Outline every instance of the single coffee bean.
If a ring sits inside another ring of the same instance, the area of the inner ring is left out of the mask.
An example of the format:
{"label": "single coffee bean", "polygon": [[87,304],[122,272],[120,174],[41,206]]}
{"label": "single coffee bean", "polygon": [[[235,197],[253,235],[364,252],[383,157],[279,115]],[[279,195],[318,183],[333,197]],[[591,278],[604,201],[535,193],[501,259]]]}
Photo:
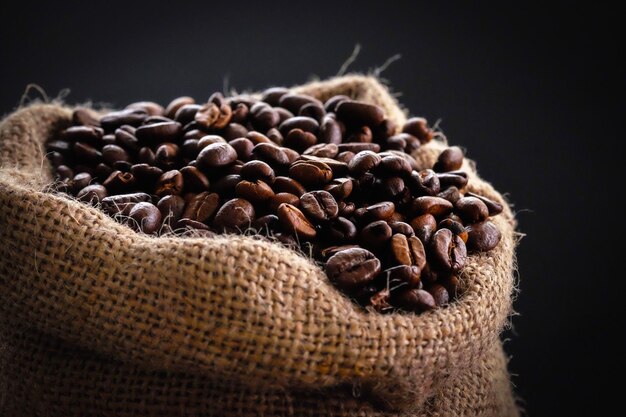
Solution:
{"label": "single coffee bean", "polygon": [[414,288],[422,288],[421,278],[420,280],[421,271],[419,267],[414,265],[397,265],[383,271],[381,275],[385,280],[385,286],[389,287],[392,292],[395,292],[400,289],[406,289],[407,287]]}
{"label": "single coffee bean", "polygon": [[242,180],[240,175],[236,174],[230,174],[212,181],[211,186],[211,190],[217,193],[224,199],[228,199],[234,197],[235,189],[236,185]]}
{"label": "single coffee bean", "polygon": [[359,208],[355,212],[355,216],[362,222],[369,223],[374,221],[383,220],[389,220],[395,211],[395,206],[393,202],[388,201],[384,201],[372,205]]}
{"label": "single coffee bean", "polygon": [[393,305],[409,311],[418,312],[424,312],[436,308],[436,302],[430,293],[421,289],[406,289],[399,292],[392,297],[391,302]]}
{"label": "single coffee bean", "polygon": [[138,155],[138,159],[140,163],[142,163],[150,165],[155,165],[156,161],[156,157],[153,151],[148,147],[142,147],[139,151]]}
{"label": "single coffee bean", "polygon": [[274,196],[274,192],[270,186],[265,182],[261,180],[249,181],[243,180],[237,184],[235,188],[235,195],[238,197],[246,200],[253,204],[258,204],[266,202]]}
{"label": "single coffee bean", "polygon": [[101,202],[102,209],[108,214],[112,216],[118,214],[128,216],[131,210],[137,203],[144,202],[150,202],[151,198],[150,195],[142,192],[128,194],[114,195],[108,196],[102,199]]}
{"label": "single coffee bean", "polygon": [[485,252],[492,250],[497,246],[501,239],[501,233],[495,224],[490,221],[484,221],[484,222],[473,224],[468,226],[468,235],[467,246],[470,251]]}
{"label": "single coffee bean", "polygon": [[271,214],[267,215],[258,218],[252,223],[252,228],[258,231],[263,233],[268,234],[273,230],[277,229],[279,221],[278,216]]}
{"label": "single coffee bean", "polygon": [[381,267],[380,261],[368,250],[360,248],[353,248],[338,252],[330,257],[325,266],[326,273],[330,280],[342,290],[352,291],[370,282],[380,273]]}
{"label": "single coffee bean", "polygon": [[132,103],[125,107],[128,109],[132,109],[132,110],[136,109],[145,111],[148,115],[153,116],[160,116],[164,115],[164,108],[160,105],[154,102],[148,101],[142,101],[138,102]]}
{"label": "single coffee bean", "polygon": [[449,303],[449,296],[448,292],[444,286],[440,284],[435,283],[428,286],[427,290],[433,297],[437,306],[443,306]]}
{"label": "single coffee bean", "polygon": [[104,163],[100,163],[96,165],[95,170],[90,167],[83,166],[81,167],[77,166],[76,169],[77,171],[86,172],[91,174],[94,180],[98,181],[102,181],[107,178],[114,171],[111,167]]}
{"label": "single coffee bean", "polygon": [[356,154],[362,151],[371,151],[376,153],[380,151],[380,145],[376,143],[341,143],[337,145],[340,153],[343,152],[348,151],[352,152]]}
{"label": "single coffee bean", "polygon": [[462,197],[460,192],[458,188],[453,186],[449,187],[437,194],[437,197],[440,197],[445,199],[451,202],[453,205]]}
{"label": "single coffee bean", "polygon": [[343,201],[339,201],[338,204],[339,211],[339,215],[344,217],[348,217],[352,216],[356,209],[356,207],[354,203],[350,202],[347,203]]}
{"label": "single coffee bean", "polygon": [[65,140],[54,140],[46,143],[47,150],[50,152],[57,152],[63,155],[69,155],[72,150],[73,144]]}
{"label": "single coffee bean", "polygon": [[278,106],[281,97],[290,92],[289,89],[282,87],[271,87],[273,88],[266,89],[263,93],[261,99],[262,101],[267,103],[271,106]]}
{"label": "single coffee bean", "polygon": [[461,238],[455,235],[449,229],[439,229],[432,237],[430,244],[430,255],[431,265],[444,272],[452,271],[457,272],[464,267],[467,256],[467,252],[465,244]]}
{"label": "single coffee bean", "polygon": [[183,175],[180,171],[176,170],[171,170],[162,174],[159,178],[156,184],[155,189],[155,194],[160,197],[173,194],[176,195],[180,195],[183,189],[184,183]]}
{"label": "single coffee bean", "polygon": [[280,147],[272,143],[259,143],[255,145],[252,151],[252,157],[255,159],[261,160],[267,163],[272,166],[283,166],[291,164],[291,156],[286,152],[287,148]]}
{"label": "single coffee bean", "polygon": [[272,128],[278,126],[281,120],[281,114],[275,109],[265,103],[257,103],[251,107],[249,115],[251,122],[253,128],[261,132],[265,132]]}
{"label": "single coffee bean", "polygon": [[225,139],[218,135],[203,135],[198,141],[198,149],[201,150],[212,144],[219,143],[226,143]]}
{"label": "single coffee bean", "polygon": [[180,171],[183,177],[183,180],[185,191],[190,192],[202,192],[208,190],[210,186],[210,183],[208,179],[198,168],[191,166],[186,166],[182,168],[181,167]]}
{"label": "single coffee bean", "polygon": [[441,188],[439,179],[434,171],[430,169],[426,169],[418,172],[413,171],[408,182],[408,186],[414,194],[422,196],[435,196],[440,192]]}
{"label": "single coffee bean", "polygon": [[323,163],[330,167],[334,177],[344,177],[348,175],[348,164],[331,158],[320,157],[308,155],[300,155],[297,159],[297,161],[311,161]]}
{"label": "single coffee bean", "polygon": [[164,225],[167,225],[171,228],[177,228],[178,222],[182,217],[185,209],[186,204],[185,200],[181,197],[177,195],[166,195],[158,201],[157,206],[161,213],[163,220]]}
{"label": "single coffee bean", "polygon": [[[279,126],[279,130],[283,136],[287,138],[290,132],[295,129],[299,129],[304,132],[310,133],[314,135],[318,131],[319,127],[319,123],[315,119],[308,117],[300,116],[289,118]],[[310,146],[315,143],[313,143],[308,146]]]}
{"label": "single coffee bean", "polygon": [[385,220],[380,220],[371,223],[364,227],[361,231],[359,235],[360,240],[364,246],[372,248],[380,247],[389,240],[392,236],[392,232],[390,227]]}
{"label": "single coffee bean", "polygon": [[480,199],[487,207],[489,212],[489,216],[494,216],[501,213],[503,210],[503,206],[499,203],[488,198],[468,191],[465,195],[467,197],[474,197]]}
{"label": "single coffee bean", "polygon": [[348,96],[344,95],[335,95],[327,100],[324,104],[324,107],[327,112],[336,112],[336,109],[339,104],[344,101],[348,101],[352,100]]}
{"label": "single coffee bean", "polygon": [[74,171],[70,168],[64,165],[60,165],[62,166],[57,167],[56,173],[59,180],[63,181],[68,180],[74,176]]}
{"label": "single coffee bean", "polygon": [[329,222],[323,229],[324,234],[330,241],[339,243],[343,243],[352,241],[356,238],[357,234],[357,229],[355,225],[351,221],[344,217],[338,217]]}
{"label": "single coffee bean", "polygon": [[77,199],[81,201],[92,205],[96,205],[105,198],[108,194],[107,189],[103,185],[97,184],[93,184],[87,186],[81,190],[77,194]]}
{"label": "single coffee bean", "polygon": [[248,133],[248,129],[244,126],[238,123],[233,123],[232,121],[236,115],[234,113],[230,123],[223,129],[222,134],[225,140],[230,141],[239,138],[245,137]]}
{"label": "single coffee bean", "polygon": [[432,235],[437,229],[437,223],[435,217],[431,214],[423,214],[412,219],[410,223],[411,226],[414,230],[415,234],[422,242],[427,243],[430,241]]}
{"label": "single coffee bean", "polygon": [[72,194],[75,195],[82,189],[86,187],[91,183],[92,179],[92,175],[86,172],[80,172],[73,177],[69,184],[69,189]]}
{"label": "single coffee bean", "polygon": [[318,133],[319,141],[323,143],[334,144],[338,144],[342,142],[342,134],[340,126],[337,121],[333,117],[325,116],[322,120],[319,127]]}
{"label": "single coffee bean", "polygon": [[290,193],[283,192],[279,193],[273,195],[269,200],[267,204],[269,209],[272,213],[276,213],[280,204],[287,203],[297,207],[300,205],[300,198],[295,195]]}
{"label": "single coffee bean", "polygon": [[205,172],[209,172],[212,170],[225,167],[235,162],[237,158],[237,152],[232,146],[227,143],[213,143],[201,150],[196,160],[199,168]]}
{"label": "single coffee bean", "polygon": [[463,225],[463,224],[455,220],[450,218],[446,218],[439,222],[439,229],[445,228],[450,230],[454,234],[459,236],[466,244],[468,239],[468,233],[467,229]]}
{"label": "single coffee bean", "polygon": [[138,109],[128,109],[110,113],[100,118],[100,124],[106,133],[112,133],[118,128],[123,125],[139,126],[149,115],[144,110]]}
{"label": "single coffee bean", "polygon": [[162,142],[175,142],[182,137],[183,132],[181,123],[170,121],[168,122],[162,122],[141,126],[136,130],[135,135],[141,144],[150,145]]}
{"label": "single coffee bean", "polygon": [[226,202],[218,211],[212,224],[220,231],[224,230],[230,232],[247,230],[255,219],[255,210],[253,205],[245,199],[236,198]]}
{"label": "single coffee bean", "polygon": [[426,214],[431,214],[436,217],[444,216],[451,212],[454,206],[448,201],[442,198],[438,197],[428,196],[423,197],[418,197],[413,201],[411,209],[413,213],[417,215]]}
{"label": "single coffee bean", "polygon": [[159,178],[163,173],[163,172],[160,168],[148,165],[149,164],[136,164],[130,167],[130,171],[133,175],[137,181],[137,185],[146,189],[151,192],[154,185]]}
{"label": "single coffee bean", "polygon": [[348,178],[335,178],[329,183],[323,189],[328,192],[337,200],[342,200],[348,197],[352,193],[353,187],[353,183],[352,179]]}
{"label": "single coffee bean", "polygon": [[72,125],[95,126],[101,126],[99,121],[100,117],[96,112],[89,108],[80,107],[74,110],[72,117]]}
{"label": "single coffee bean", "polygon": [[398,264],[405,265],[415,265],[421,270],[426,265],[426,255],[423,244],[420,239],[414,236],[408,238],[402,234],[394,234],[391,239],[391,250],[394,257]]}
{"label": "single coffee bean", "polygon": [[158,208],[149,202],[140,202],[135,204],[130,211],[129,216],[134,222],[130,223],[131,227],[137,231],[140,231],[147,234],[155,234],[160,228],[162,219],[161,214]]}
{"label": "single coffee bean", "polygon": [[323,107],[323,104],[318,100],[313,97],[306,95],[292,93],[288,93],[281,96],[277,105],[288,110],[294,114],[298,114],[300,110],[303,106],[307,104],[314,103],[319,105]]}
{"label": "single coffee bean", "polygon": [[289,233],[296,235],[300,238],[307,239],[311,239],[316,236],[317,232],[314,226],[298,208],[289,204],[283,203],[278,208],[277,215],[284,230]]}
{"label": "single coffee bean", "polygon": [[219,206],[219,196],[215,193],[210,193],[205,191],[194,196],[187,204],[182,216],[182,218],[188,219],[202,223],[206,223],[210,220],[216,212]]}
{"label": "single coffee bean", "polygon": [[178,161],[180,156],[180,149],[177,144],[171,143],[163,143],[157,147],[155,154],[155,159],[156,165],[165,170],[174,169],[178,165]]}
{"label": "single coffee bean", "polygon": [[352,131],[347,140],[347,142],[362,143],[371,143],[373,140],[373,134],[371,130],[368,126],[363,126],[358,129],[353,131]]}
{"label": "single coffee bean", "polygon": [[289,131],[284,140],[284,146],[288,147],[297,151],[302,152],[309,148],[317,143],[317,137],[312,133],[304,131],[298,128],[296,128]]}
{"label": "single coffee bean", "polygon": [[387,177],[385,178],[378,178],[374,184],[375,188],[381,192],[385,197],[395,201],[400,198],[406,187],[403,179],[399,177]]}
{"label": "single coffee bean", "polygon": [[390,155],[382,158],[379,167],[379,171],[385,175],[389,175],[407,177],[412,174],[412,168],[407,160],[397,155]]}
{"label": "single coffee bean", "polygon": [[276,193],[280,193],[285,192],[293,194],[299,197],[303,195],[306,191],[305,187],[297,181],[292,178],[287,177],[283,176],[277,176],[274,181],[273,188]]}
{"label": "single coffee bean", "polygon": [[350,174],[355,177],[358,178],[362,176],[367,172],[375,168],[380,164],[382,159],[380,157],[377,153],[370,151],[363,151],[356,154],[353,159],[349,162],[348,167]]}
{"label": "single coffee bean", "polygon": [[73,146],[74,157],[78,160],[83,161],[88,164],[96,164],[100,162],[102,158],[102,153],[92,146],[81,142],[76,142]]}
{"label": "single coffee bean", "polygon": [[198,111],[202,106],[197,104],[185,104],[178,109],[173,119],[182,125],[185,126],[195,121],[195,116]]}
{"label": "single coffee bean", "polygon": [[437,161],[433,167],[434,172],[446,172],[453,171],[461,169],[464,157],[464,153],[460,148],[456,146],[452,146],[444,150],[439,156]]}
{"label": "single coffee bean", "polygon": [[100,146],[103,135],[103,131],[100,127],[92,126],[72,126],[65,130],[61,135],[62,139],[68,142],[82,142],[89,145],[94,146]]}
{"label": "single coffee bean", "polygon": [[339,252],[344,250],[356,248],[360,248],[358,245],[350,244],[346,245],[339,245],[331,246],[321,249],[320,254],[320,255],[323,259],[327,259]]}
{"label": "single coffee bean", "polygon": [[289,167],[289,175],[294,179],[307,186],[316,187],[321,186],[327,183],[332,179],[333,173],[331,168],[326,163],[317,161],[298,161]]}
{"label": "single coffee bean", "polygon": [[309,155],[319,157],[330,158],[334,158],[338,152],[338,148],[336,144],[330,143],[322,143],[315,145],[311,146],[304,151],[302,155]]}
{"label": "single coffee bean", "polygon": [[102,156],[105,163],[112,165],[116,162],[120,161],[129,162],[130,158],[128,154],[122,147],[115,145],[105,145],[102,149]]}
{"label": "single coffee bean", "polygon": [[321,103],[309,103],[301,107],[298,113],[299,116],[309,117],[315,119],[318,123],[321,122],[326,113],[324,108]]}
{"label": "single coffee bean", "polygon": [[129,172],[122,172],[118,170],[112,172],[102,184],[104,186],[107,188],[109,194],[113,194],[128,193],[132,191],[136,188],[136,181],[133,174]]}
{"label": "single coffee bean", "polygon": [[336,106],[336,113],[338,118],[348,125],[357,126],[361,126],[365,125],[369,127],[376,127],[380,125],[385,118],[384,111],[378,106],[361,102],[349,100],[344,100]]}
{"label": "single coffee bean", "polygon": [[459,171],[451,171],[453,172],[441,173],[437,174],[442,190],[443,189],[454,186],[459,189],[463,189],[468,183],[468,179],[466,173]]}
{"label": "single coffee bean", "polygon": [[413,228],[407,223],[403,221],[389,221],[388,223],[392,230],[393,235],[394,234],[402,234],[406,236],[407,238],[415,235]]}
{"label": "single coffee bean", "polygon": [[418,138],[421,143],[426,143],[430,141],[434,136],[433,130],[429,127],[426,119],[419,117],[413,117],[408,120],[403,127],[402,131],[405,133],[408,133]]}
{"label": "single coffee bean", "polygon": [[282,146],[284,141],[284,137],[283,136],[278,129],[274,128],[270,128],[266,133],[266,136],[274,143],[280,146]]}
{"label": "single coffee bean", "polygon": [[170,102],[165,109],[164,112],[165,117],[170,119],[174,119],[178,110],[182,107],[186,105],[190,105],[195,104],[195,100],[192,98],[187,96],[183,96],[175,99]]}
{"label": "single coffee bean", "polygon": [[215,129],[223,129],[229,122],[232,115],[232,111],[230,105],[223,103],[219,105],[215,103],[209,102],[200,107],[194,116],[194,120],[201,126],[206,129],[212,128]]}
{"label": "single coffee bean", "polygon": [[303,194],[300,198],[300,208],[305,215],[315,223],[321,223],[335,218],[338,214],[338,208],[337,203],[333,196],[328,191],[317,190],[319,191],[313,191]]}
{"label": "single coffee bean", "polygon": [[252,151],[254,147],[253,142],[248,139],[243,137],[239,137],[228,142],[235,150],[237,154],[237,159],[244,161],[249,161],[252,157]]}
{"label": "single coffee bean", "polygon": [[489,217],[489,210],[485,203],[481,200],[475,197],[464,197],[455,202],[455,209],[459,216],[467,223],[477,223],[483,221]]}

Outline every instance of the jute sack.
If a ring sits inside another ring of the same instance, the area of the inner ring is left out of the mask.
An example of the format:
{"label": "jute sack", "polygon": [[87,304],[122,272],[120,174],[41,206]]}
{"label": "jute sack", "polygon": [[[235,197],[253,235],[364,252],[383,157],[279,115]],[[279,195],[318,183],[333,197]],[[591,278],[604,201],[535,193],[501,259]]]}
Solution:
{"label": "jute sack", "polygon": [[[472,162],[465,162],[470,175],[469,189],[504,204],[506,210],[493,220],[502,232],[502,241],[492,252],[471,256],[462,275],[462,297],[447,307],[419,315],[401,313],[385,315],[363,312],[334,288],[320,268],[299,253],[258,238],[232,235],[213,238],[156,238],[138,234],[94,208],[49,191],[52,171],[44,157],[43,143],[69,124],[72,109],[58,104],[34,104],[16,111],[0,123],[0,415],[5,416],[394,416],[518,416],[499,336],[510,312],[514,278],[515,220],[503,197],[477,176]],[[338,93],[381,105],[399,126],[406,116],[384,86],[372,77],[353,75],[308,84],[294,89],[324,99]],[[429,167],[446,145],[435,140],[414,153],[419,164]]]}

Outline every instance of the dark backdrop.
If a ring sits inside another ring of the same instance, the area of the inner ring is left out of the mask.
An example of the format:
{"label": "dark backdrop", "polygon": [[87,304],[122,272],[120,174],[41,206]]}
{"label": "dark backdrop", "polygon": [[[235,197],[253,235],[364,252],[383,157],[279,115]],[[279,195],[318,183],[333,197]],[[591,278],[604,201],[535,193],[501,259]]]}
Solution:
{"label": "dark backdrop", "polygon": [[379,6],[361,9],[354,5],[326,4],[319,2],[273,6],[266,2],[237,3],[217,2],[172,2],[168,5],[106,2],[34,5],[22,1],[0,6],[0,113],[10,112],[18,103],[27,83],[37,83],[52,97],[65,88],[72,90],[65,100],[72,103],[90,100],[122,106],[134,100],[149,99],[164,103],[182,93],[205,99],[225,84],[240,89],[261,89],[275,84],[294,85],[313,77],[333,76],[358,42],[363,48],[351,70],[372,70],[397,53],[403,56],[382,73],[412,113],[441,123],[451,143],[467,147],[469,156],[478,162],[479,172],[513,201],[524,237],[518,251],[520,289],[512,331],[506,334],[514,381],[530,415],[595,415],[608,405],[606,377],[624,365],[617,344],[608,337],[609,327],[615,325],[621,276],[608,268],[614,256],[607,242],[609,235],[620,238],[623,209],[613,208],[610,197],[617,189],[617,170],[623,147],[617,140],[616,125],[622,124],[611,91],[618,76],[624,77],[616,62],[622,51],[610,10],[576,9],[572,6],[532,7],[506,2],[502,7],[379,2]]}

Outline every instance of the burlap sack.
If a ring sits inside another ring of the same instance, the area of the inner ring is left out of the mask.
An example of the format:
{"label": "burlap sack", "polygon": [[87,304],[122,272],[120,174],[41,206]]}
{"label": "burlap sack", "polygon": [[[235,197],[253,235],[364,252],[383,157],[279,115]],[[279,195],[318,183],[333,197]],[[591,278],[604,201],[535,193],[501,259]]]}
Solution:
{"label": "burlap sack", "polygon": [[[464,295],[450,306],[420,315],[406,314],[379,315],[361,311],[330,284],[322,270],[305,257],[276,244],[245,236],[220,236],[216,238],[154,238],[136,233],[93,208],[45,190],[52,176],[41,145],[70,122],[71,109],[57,104],[37,104],[18,110],[0,123],[0,416],[303,416],[517,416],[499,336],[511,308],[515,242],[513,214],[500,194],[477,176],[472,163],[465,166],[470,172],[470,190],[503,203],[506,211],[493,219],[502,232],[502,242],[490,253],[471,256],[462,276]],[[338,93],[381,105],[399,125],[406,117],[385,87],[372,77],[348,76],[295,88],[322,99]],[[415,156],[423,166],[430,165],[445,145],[435,141],[419,149]]]}

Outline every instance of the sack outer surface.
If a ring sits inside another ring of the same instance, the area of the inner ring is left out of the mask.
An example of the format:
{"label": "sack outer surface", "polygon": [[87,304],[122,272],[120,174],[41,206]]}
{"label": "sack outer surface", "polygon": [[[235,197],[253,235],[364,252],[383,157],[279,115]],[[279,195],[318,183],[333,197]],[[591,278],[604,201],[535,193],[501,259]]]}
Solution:
{"label": "sack outer surface", "polygon": [[[305,257],[280,245],[249,236],[225,235],[214,238],[155,238],[135,233],[94,208],[49,191],[51,169],[44,157],[44,143],[70,123],[71,109],[59,104],[32,104],[8,116],[0,124],[0,416],[314,416],[518,416],[499,336],[511,311],[515,264],[516,222],[506,201],[491,185],[479,178],[471,161],[464,162],[470,177],[468,189],[504,204],[505,211],[492,219],[503,233],[501,243],[490,253],[471,255],[461,277],[463,294],[448,307],[418,315],[400,313],[385,316],[362,311],[332,286],[321,269]],[[325,99],[338,93],[380,105],[400,127],[406,116],[384,85],[371,76],[351,75],[294,87],[294,91]],[[446,144],[434,140],[413,154],[421,167],[431,166]]]}

